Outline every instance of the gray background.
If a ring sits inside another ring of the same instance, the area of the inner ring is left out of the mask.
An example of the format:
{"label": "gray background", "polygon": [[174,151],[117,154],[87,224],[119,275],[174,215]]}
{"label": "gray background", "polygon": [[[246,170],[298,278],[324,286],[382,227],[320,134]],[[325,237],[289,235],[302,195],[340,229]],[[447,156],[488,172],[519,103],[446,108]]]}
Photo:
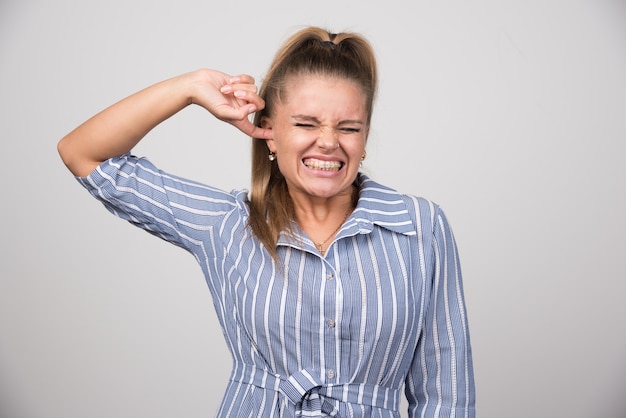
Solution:
{"label": "gray background", "polygon": [[[371,1],[226,1],[36,1],[0,0],[0,89],[2,205],[0,267],[0,416],[4,418],[213,417],[231,365],[200,270],[190,255],[114,218],[84,192],[62,165],[55,148],[57,140],[88,117],[122,97],[159,80],[200,67],[213,67],[230,73],[249,72],[260,80],[280,42],[304,24],[360,31],[372,40],[380,62],[381,84],[365,169],[373,178],[405,192],[426,196],[442,205],[451,219],[461,252],[474,352],[480,418],[571,417],[626,417],[625,249],[626,21],[624,2],[599,0]],[[154,130],[135,152],[147,155],[164,169],[227,189],[249,187],[249,139],[192,107]]]}

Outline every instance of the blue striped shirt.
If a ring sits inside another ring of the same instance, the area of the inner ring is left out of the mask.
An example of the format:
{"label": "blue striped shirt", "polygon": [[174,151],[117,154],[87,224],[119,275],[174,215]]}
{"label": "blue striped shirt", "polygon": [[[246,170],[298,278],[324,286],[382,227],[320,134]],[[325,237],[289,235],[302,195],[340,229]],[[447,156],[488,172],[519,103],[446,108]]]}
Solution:
{"label": "blue striped shirt", "polygon": [[322,257],[311,240],[296,228],[295,236],[280,235],[278,245],[280,263],[276,263],[248,226],[247,191],[226,192],[164,173],[146,160],[127,155],[105,161],[87,177],[78,180],[114,214],[192,253],[202,267],[233,361],[233,370],[217,416],[222,417],[397,417],[403,386],[408,401],[410,417],[475,417],[474,385],[470,344],[459,262],[453,235],[442,210],[429,200],[399,194],[359,173],[360,194],[356,207]]}

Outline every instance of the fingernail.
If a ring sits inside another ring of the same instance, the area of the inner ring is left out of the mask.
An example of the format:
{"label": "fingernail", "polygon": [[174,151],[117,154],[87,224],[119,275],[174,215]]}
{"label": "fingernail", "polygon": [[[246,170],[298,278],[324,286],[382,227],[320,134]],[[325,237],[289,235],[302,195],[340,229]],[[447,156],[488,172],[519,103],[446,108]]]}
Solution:
{"label": "fingernail", "polygon": [[248,109],[249,114],[250,113],[254,113],[256,110],[256,106],[254,105],[250,105]]}
{"label": "fingernail", "polygon": [[220,90],[222,93],[228,93],[232,91],[232,86],[228,85],[225,85],[221,87]]}
{"label": "fingernail", "polygon": [[235,91],[234,94],[235,97],[240,98],[244,97],[246,93],[244,91],[238,90],[239,91]]}

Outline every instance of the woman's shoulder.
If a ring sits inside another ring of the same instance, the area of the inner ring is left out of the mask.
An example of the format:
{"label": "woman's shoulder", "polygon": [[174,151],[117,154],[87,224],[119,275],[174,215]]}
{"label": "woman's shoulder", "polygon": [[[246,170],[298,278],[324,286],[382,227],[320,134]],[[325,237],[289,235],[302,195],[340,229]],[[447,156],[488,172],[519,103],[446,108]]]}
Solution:
{"label": "woman's shoulder", "polygon": [[409,234],[414,234],[425,228],[432,229],[438,215],[441,210],[438,204],[431,200],[421,196],[403,193],[391,187],[381,184],[364,174],[359,174],[358,182],[360,191],[357,209],[367,214],[372,221],[380,225],[395,225],[390,229]]}
{"label": "woman's shoulder", "polygon": [[430,212],[434,213],[441,210],[439,205],[429,198],[419,195],[402,192],[392,187],[380,183],[376,181],[364,174],[360,173],[358,180],[360,191],[360,197],[364,199],[380,199],[381,203],[388,205],[391,203],[402,203],[410,212]]}

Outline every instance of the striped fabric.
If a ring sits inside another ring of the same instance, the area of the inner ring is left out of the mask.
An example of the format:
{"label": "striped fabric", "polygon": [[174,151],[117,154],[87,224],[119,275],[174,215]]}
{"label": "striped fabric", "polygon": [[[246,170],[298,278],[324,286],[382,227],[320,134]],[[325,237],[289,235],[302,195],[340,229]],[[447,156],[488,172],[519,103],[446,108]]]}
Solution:
{"label": "striped fabric", "polygon": [[246,226],[249,215],[245,191],[226,192],[161,172],[151,162],[127,154],[104,162],[87,177],[77,179],[114,214],[192,253],[202,268],[233,359],[233,370],[217,417],[400,417],[399,406],[403,389],[408,400],[410,417],[475,417],[474,389],[471,353],[459,262],[453,236],[442,209],[428,200],[402,195],[359,174],[360,195],[357,207],[344,224],[323,258],[306,234],[296,229],[296,237],[280,236],[278,246],[280,264],[274,260]]}

